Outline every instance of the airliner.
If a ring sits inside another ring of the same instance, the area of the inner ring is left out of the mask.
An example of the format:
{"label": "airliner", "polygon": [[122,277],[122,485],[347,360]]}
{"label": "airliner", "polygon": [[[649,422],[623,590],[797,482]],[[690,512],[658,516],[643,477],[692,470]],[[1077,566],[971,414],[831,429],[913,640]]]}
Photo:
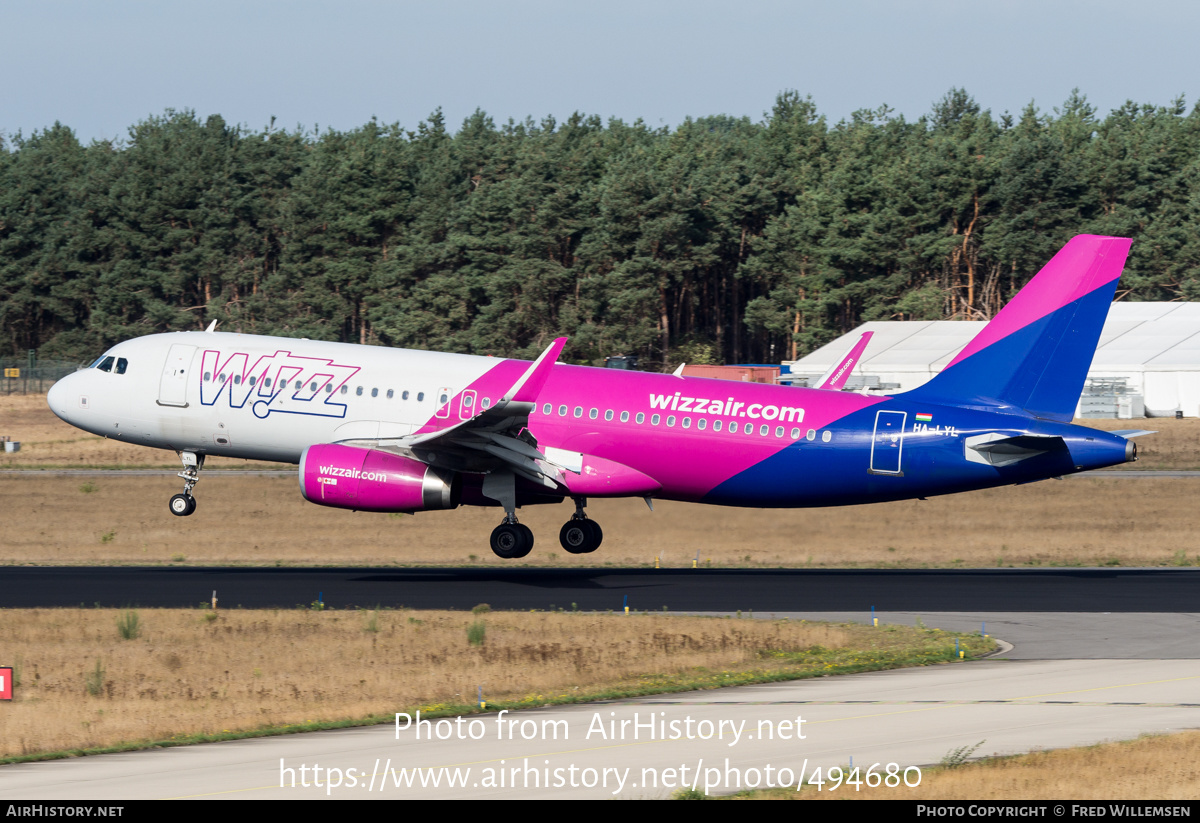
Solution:
{"label": "airliner", "polygon": [[[625,497],[743,507],[818,507],[911,499],[1040,480],[1136,460],[1135,431],[1105,432],[1070,423],[1131,243],[1130,239],[1082,235],[1072,238],[942,371],[918,389],[889,396],[840,391],[854,363],[839,365],[813,389],[558,364],[566,338],[554,339],[534,362],[215,331],[174,332],[141,337],[114,345],[91,365],[55,383],[47,398],[52,411],[68,423],[98,435],[178,453],[184,490],[169,499],[170,513],[186,517],[197,509],[193,491],[208,455],[298,464],[299,491],[312,503],[357,511],[410,513],[469,505],[502,507],[504,518],[491,534],[491,549],[502,558],[522,558],[533,548],[533,534],[516,516],[522,506],[574,501],[574,512],[560,530],[559,541],[568,553],[592,553],[604,539],[601,527],[584,512],[588,498]],[[857,362],[863,350],[856,345],[847,356]]]}

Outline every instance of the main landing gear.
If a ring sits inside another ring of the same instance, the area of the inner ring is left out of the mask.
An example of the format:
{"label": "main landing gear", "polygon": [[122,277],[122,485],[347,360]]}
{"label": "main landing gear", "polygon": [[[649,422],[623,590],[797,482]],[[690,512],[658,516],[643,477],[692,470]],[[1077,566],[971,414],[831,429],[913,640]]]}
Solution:
{"label": "main landing gear", "polygon": [[559,539],[562,546],[568,553],[581,554],[593,552],[600,546],[603,539],[603,533],[599,524],[592,520],[588,519],[583,511],[586,505],[586,498],[580,497],[575,498],[576,512],[568,522],[564,524],[560,531]]}
{"label": "main landing gear", "polygon": [[[602,544],[603,532],[598,523],[587,518],[583,510],[586,505],[586,497],[575,498],[576,512],[560,531],[559,539],[562,547],[571,554],[583,554],[595,551]],[[514,510],[507,512],[504,521],[493,530],[490,540],[491,548],[496,555],[505,559],[517,559],[528,555],[534,544],[534,537],[530,529],[517,521]]]}
{"label": "main landing gear", "polygon": [[533,532],[526,526],[517,522],[515,514],[508,514],[502,523],[493,530],[490,540],[491,550],[498,556],[505,559],[517,559],[528,555],[532,549],[534,542]]}
{"label": "main landing gear", "polygon": [[188,516],[195,512],[196,502],[191,493],[199,478],[199,471],[204,465],[204,455],[191,452],[181,452],[180,457],[184,466],[184,471],[176,475],[185,480],[184,493],[174,495],[169,502],[169,506],[171,513],[177,516]]}

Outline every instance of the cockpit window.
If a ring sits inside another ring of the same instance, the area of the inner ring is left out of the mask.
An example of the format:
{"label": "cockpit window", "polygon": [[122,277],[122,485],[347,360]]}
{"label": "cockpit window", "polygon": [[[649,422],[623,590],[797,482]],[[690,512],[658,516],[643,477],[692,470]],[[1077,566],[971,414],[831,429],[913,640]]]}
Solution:
{"label": "cockpit window", "polygon": [[115,359],[113,356],[106,356],[100,361],[96,367],[101,370],[106,372],[110,372],[114,363]]}
{"label": "cockpit window", "polygon": [[117,358],[116,365],[115,374],[125,374],[128,366],[128,362],[126,358]]}

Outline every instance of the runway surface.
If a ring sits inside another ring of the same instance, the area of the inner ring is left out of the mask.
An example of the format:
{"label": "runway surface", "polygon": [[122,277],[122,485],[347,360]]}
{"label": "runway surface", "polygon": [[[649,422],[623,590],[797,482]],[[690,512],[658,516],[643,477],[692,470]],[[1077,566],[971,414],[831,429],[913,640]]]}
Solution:
{"label": "runway surface", "polygon": [[399,607],[468,609],[482,602],[501,609],[552,609],[664,611],[761,612],[833,611],[866,613],[871,610],[917,612],[1091,612],[1200,613],[1200,568],[1104,568],[921,570],[756,569],[618,569],[472,568],[52,567],[0,567],[0,608],[104,606],[109,607],[190,607],[209,602],[214,591],[224,607],[289,608],[308,605],[319,599],[331,608]]}

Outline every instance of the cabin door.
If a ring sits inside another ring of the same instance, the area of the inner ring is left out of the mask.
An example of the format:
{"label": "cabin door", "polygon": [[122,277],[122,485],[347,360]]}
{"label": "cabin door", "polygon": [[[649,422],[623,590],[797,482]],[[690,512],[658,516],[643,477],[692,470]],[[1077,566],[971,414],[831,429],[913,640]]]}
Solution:
{"label": "cabin door", "polygon": [[904,430],[907,413],[895,411],[877,411],[870,458],[870,472],[878,474],[902,475],[901,466]]}

